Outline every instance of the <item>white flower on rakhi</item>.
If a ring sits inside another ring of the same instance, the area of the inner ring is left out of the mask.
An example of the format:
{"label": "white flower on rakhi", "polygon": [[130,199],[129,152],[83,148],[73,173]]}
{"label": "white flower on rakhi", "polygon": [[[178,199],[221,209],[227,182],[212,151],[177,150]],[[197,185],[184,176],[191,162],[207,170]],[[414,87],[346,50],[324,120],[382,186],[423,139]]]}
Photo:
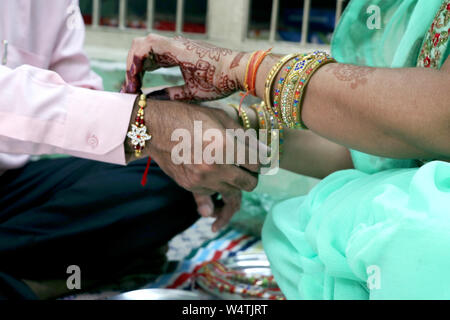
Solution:
{"label": "white flower on rakhi", "polygon": [[145,145],[145,141],[149,140],[153,137],[150,135],[146,133],[147,129],[144,125],[144,127],[139,127],[132,123],[131,127],[131,131],[128,132],[127,135],[131,140],[132,145],[139,145],[142,147],[146,146]]}

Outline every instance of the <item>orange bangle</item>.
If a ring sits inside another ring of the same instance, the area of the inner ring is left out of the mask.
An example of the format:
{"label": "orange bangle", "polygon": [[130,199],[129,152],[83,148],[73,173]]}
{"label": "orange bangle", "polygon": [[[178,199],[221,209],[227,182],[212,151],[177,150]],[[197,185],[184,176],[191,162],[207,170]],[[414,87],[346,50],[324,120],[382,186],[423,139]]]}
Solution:
{"label": "orange bangle", "polygon": [[240,95],[242,96],[239,107],[239,113],[244,100],[249,94],[256,95],[255,89],[256,79],[256,75],[260,65],[264,59],[270,52],[273,49],[271,48],[266,51],[255,51],[251,56],[247,65],[244,82],[244,86],[246,90],[246,93]]}

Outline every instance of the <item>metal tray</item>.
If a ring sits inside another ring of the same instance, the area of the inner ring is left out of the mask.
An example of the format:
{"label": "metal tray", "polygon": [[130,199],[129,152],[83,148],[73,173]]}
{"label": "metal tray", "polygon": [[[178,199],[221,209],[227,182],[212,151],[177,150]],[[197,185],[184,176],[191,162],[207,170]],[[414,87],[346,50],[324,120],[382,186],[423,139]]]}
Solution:
{"label": "metal tray", "polygon": [[[244,273],[247,277],[262,276],[271,276],[272,274],[269,262],[265,254],[240,254],[233,257],[224,259],[219,261],[228,268],[237,271]],[[200,278],[197,278],[195,282],[202,290],[220,299],[233,300],[261,300],[260,298],[252,297],[244,297],[240,295],[227,292],[221,292],[215,291],[211,289],[206,285],[202,282]]]}
{"label": "metal tray", "polygon": [[183,290],[171,289],[140,289],[142,290],[137,290],[126,292],[110,298],[109,300],[211,300],[212,298],[204,294],[197,292],[192,292]]}

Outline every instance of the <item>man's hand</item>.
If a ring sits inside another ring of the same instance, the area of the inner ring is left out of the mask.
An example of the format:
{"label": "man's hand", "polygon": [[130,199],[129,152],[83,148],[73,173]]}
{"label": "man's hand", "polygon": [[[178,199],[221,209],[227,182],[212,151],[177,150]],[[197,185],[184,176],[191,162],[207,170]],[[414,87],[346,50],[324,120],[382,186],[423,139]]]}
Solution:
{"label": "man's hand", "polygon": [[180,37],[172,38],[151,34],[145,37],[134,39],[127,60],[127,70],[125,86],[121,91],[135,94],[141,87],[142,78],[145,71],[151,71],[163,67],[179,66],[185,81],[185,85],[165,89],[171,100],[195,101],[219,99],[227,96],[241,89],[240,76],[244,70],[249,55],[242,52],[235,52],[229,49],[217,47],[206,43],[195,41]]}
{"label": "man's hand", "polygon": [[[253,164],[247,163],[236,165],[226,163],[227,144],[234,144],[234,163],[238,163],[236,150],[245,150],[245,155],[259,150],[252,150],[252,145],[245,140],[241,140],[226,132],[226,129],[243,129],[222,110],[214,109],[173,101],[166,101],[148,100],[148,105],[145,111],[146,124],[152,137],[143,151],[143,156],[149,155],[157,162],[161,169],[182,187],[193,192],[201,215],[217,217],[212,229],[216,231],[227,223],[235,212],[239,210],[241,199],[241,190],[252,191],[256,186],[258,181],[257,177],[260,167],[258,163]],[[190,136],[186,137],[191,145],[189,152],[190,163],[176,164],[173,160],[172,149],[181,142],[177,140],[172,142],[172,134],[177,129],[183,129]],[[215,150],[221,150],[224,160],[220,163],[205,163],[203,157],[201,163],[194,164],[194,134],[201,135],[195,139],[200,139],[202,156],[205,147],[213,145]],[[203,141],[203,134],[209,129],[214,129],[221,133],[223,138],[216,141]],[[215,209],[210,196],[217,192],[222,195],[224,206]],[[202,127],[202,132],[194,132],[194,121],[201,121]],[[258,141],[258,148],[262,148],[265,153],[267,146]]]}
{"label": "man's hand", "polygon": [[[210,194],[218,192],[223,195],[236,193],[242,190],[251,191],[256,187],[257,177],[260,167],[258,163],[254,164],[246,163],[239,166],[231,164],[224,164],[227,151],[226,144],[234,144],[235,148],[245,149],[246,155],[250,152],[257,152],[257,150],[252,150],[247,141],[242,141],[226,132],[226,129],[242,129],[239,125],[231,119],[222,111],[179,102],[149,100],[145,115],[148,128],[152,138],[144,150],[144,154],[147,153],[158,163],[160,167],[182,187],[193,192],[203,194]],[[183,129],[189,136],[190,141],[184,141],[191,145],[188,157],[190,163],[176,164],[172,156],[172,149],[180,144],[180,140],[172,141],[172,134],[177,129]],[[200,163],[194,163],[195,139],[201,140],[201,156],[205,147],[213,145],[216,150],[221,149],[223,156],[222,164],[213,163],[209,164],[204,162],[202,156]],[[208,129],[214,129],[221,133],[223,138],[213,142],[203,141],[203,136],[194,137],[195,134],[204,134]],[[202,132],[194,132],[194,121],[200,121],[202,126]],[[258,148],[267,148],[266,146],[258,141]],[[234,151],[234,163],[237,163],[237,155]]]}
{"label": "man's hand", "polygon": [[217,219],[212,226],[212,230],[216,232],[227,224],[235,213],[240,209],[241,202],[241,198],[242,194],[240,192],[235,194],[230,194],[222,197],[223,202],[223,206],[215,207],[214,203],[210,195],[206,195],[198,194],[194,193],[193,195],[196,202],[199,214],[203,217],[213,217]]}

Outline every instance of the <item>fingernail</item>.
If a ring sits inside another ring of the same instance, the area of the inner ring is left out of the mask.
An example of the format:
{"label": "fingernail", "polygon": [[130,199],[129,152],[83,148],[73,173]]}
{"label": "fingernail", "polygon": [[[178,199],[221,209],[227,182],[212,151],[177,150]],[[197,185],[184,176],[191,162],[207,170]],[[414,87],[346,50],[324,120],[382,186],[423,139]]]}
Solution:
{"label": "fingernail", "polygon": [[204,217],[208,217],[212,215],[212,208],[210,206],[205,204],[206,205],[202,205],[198,208],[198,212]]}
{"label": "fingernail", "polygon": [[157,100],[170,100],[170,97],[168,92],[167,89],[163,89],[161,90],[155,91],[149,94],[148,95],[147,97]]}

